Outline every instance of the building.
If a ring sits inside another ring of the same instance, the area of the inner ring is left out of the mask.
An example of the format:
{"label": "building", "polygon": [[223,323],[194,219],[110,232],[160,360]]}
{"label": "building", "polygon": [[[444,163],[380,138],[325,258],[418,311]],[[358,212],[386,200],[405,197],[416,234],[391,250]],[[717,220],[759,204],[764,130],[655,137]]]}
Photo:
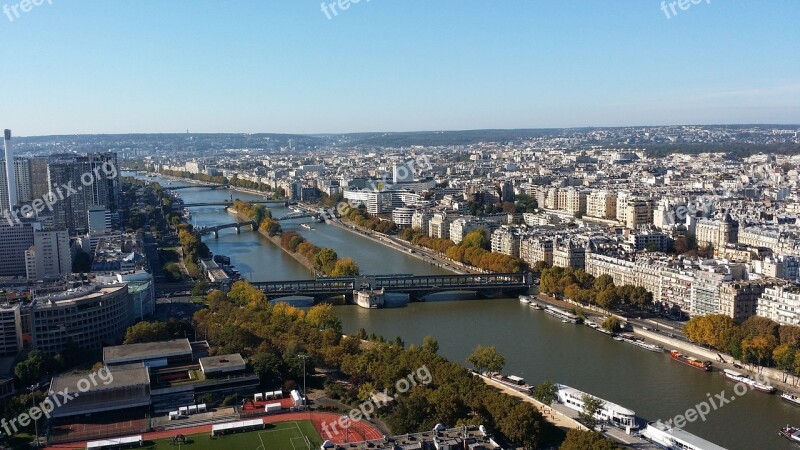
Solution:
{"label": "building", "polygon": [[[15,193],[17,200],[16,205],[32,202],[32,194],[31,175],[31,159],[16,157],[14,161],[13,179],[15,184]],[[6,166],[6,159],[0,160],[0,205],[3,210],[9,210],[9,197]]]}
{"label": "building", "polygon": [[344,197],[351,205],[357,207],[363,204],[369,214],[381,214],[391,212],[393,208],[392,197],[392,193],[388,191],[368,190],[351,190],[349,189],[344,191]]}
{"label": "building", "polygon": [[400,229],[412,227],[413,217],[416,211],[414,209],[406,207],[401,207],[393,210],[392,213],[392,220]]}
{"label": "building", "polygon": [[800,326],[800,288],[793,286],[782,286],[765,287],[763,294],[758,298],[756,309],[756,315],[770,319],[781,325],[791,325]]}
{"label": "building", "polygon": [[72,254],[71,256],[69,233],[65,230],[34,231],[34,244],[28,251],[28,260],[32,257],[34,261],[33,272],[26,270],[28,280],[39,280],[47,278],[57,278],[72,273]]}
{"label": "building", "polygon": [[75,156],[55,156],[48,165],[48,183],[52,188],[58,199],[54,204],[53,213],[55,226],[60,229],[67,229],[71,234],[88,231],[88,218],[87,214],[88,208],[87,195],[88,189],[66,195],[63,186],[71,186],[75,188],[81,185],[81,175],[87,172],[87,165],[77,160]]}
{"label": "building", "polygon": [[532,237],[530,238],[523,238],[520,243],[520,257],[531,266],[534,266],[537,262],[542,261],[546,262],[548,266],[553,266],[553,242],[551,239],[540,237]]}
{"label": "building", "polygon": [[626,204],[625,211],[625,223],[627,228],[636,229],[644,225],[649,225],[653,223],[653,203],[651,199],[638,198],[636,199],[629,199]]}
{"label": "building", "polygon": [[692,285],[690,293],[690,314],[694,316],[700,315],[717,314],[720,310],[720,294],[722,286],[725,281],[731,281],[730,274],[720,273],[719,270],[710,269],[708,270],[699,270],[695,272],[695,280]]}
{"label": "building", "polygon": [[26,251],[30,249],[34,244],[34,231],[39,229],[39,224],[35,222],[25,221],[21,223],[11,226],[4,220],[0,220],[0,276],[11,277],[27,277],[26,264]]}
{"label": "building", "polygon": [[96,205],[94,206],[90,206],[87,213],[88,229],[89,233],[100,234],[105,233],[111,230],[112,223],[110,211],[103,205]]}
{"label": "building", "polygon": [[564,210],[566,212],[575,216],[583,216],[587,211],[587,199],[588,195],[587,192],[572,188],[566,188],[568,189],[563,189],[558,192],[558,209]]}
{"label": "building", "polygon": [[729,214],[725,214],[724,218],[720,220],[702,219],[697,222],[696,227],[696,237],[698,245],[702,246],[706,245],[710,245],[714,248],[723,248],[729,243],[736,243],[738,240],[738,232],[739,226],[738,222],[734,221]]}
{"label": "building", "polygon": [[491,236],[491,251],[497,253],[508,255],[516,258],[520,258],[520,251],[521,237],[517,230],[518,229],[502,226],[493,232]]}
{"label": "building", "polygon": [[421,230],[426,233],[428,232],[428,227],[430,219],[433,217],[433,213],[427,210],[416,210],[412,216],[412,228]]}
{"label": "building", "polygon": [[607,191],[596,191],[589,194],[587,198],[587,206],[586,215],[592,217],[611,220],[616,219],[617,202],[617,198],[614,193]]}
{"label": "building", "polygon": [[553,247],[553,265],[560,267],[570,267],[576,269],[585,269],[585,259],[586,249],[584,245],[571,239],[557,241]]}
{"label": "building", "polygon": [[460,244],[466,236],[468,234],[472,231],[482,228],[486,232],[487,236],[495,226],[495,224],[479,219],[461,217],[452,221],[449,231],[449,239],[453,241],[456,244]]}
{"label": "building", "polygon": [[428,235],[433,238],[448,239],[450,238],[450,229],[451,217],[446,213],[437,211],[429,221]]}
{"label": "building", "polygon": [[126,283],[114,285],[91,284],[49,294],[36,295],[27,312],[29,323],[31,347],[50,353],[62,352],[69,342],[83,349],[94,349],[121,341],[127,328],[134,323],[133,307]]}
{"label": "building", "polygon": [[723,283],[720,289],[720,298],[719,313],[730,317],[739,323],[756,314],[757,310],[758,300],[764,292],[770,285],[762,281],[736,281]]}
{"label": "building", "polygon": [[15,304],[6,303],[0,305],[0,356],[15,356],[23,350],[21,305],[19,303]]}

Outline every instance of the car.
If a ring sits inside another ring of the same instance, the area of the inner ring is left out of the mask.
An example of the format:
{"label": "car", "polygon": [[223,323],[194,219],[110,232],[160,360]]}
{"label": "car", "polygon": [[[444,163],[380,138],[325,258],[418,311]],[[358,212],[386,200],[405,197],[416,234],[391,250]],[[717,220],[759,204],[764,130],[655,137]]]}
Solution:
{"label": "car", "polygon": [[642,329],[646,331],[650,331],[650,328],[646,326],[642,326]]}

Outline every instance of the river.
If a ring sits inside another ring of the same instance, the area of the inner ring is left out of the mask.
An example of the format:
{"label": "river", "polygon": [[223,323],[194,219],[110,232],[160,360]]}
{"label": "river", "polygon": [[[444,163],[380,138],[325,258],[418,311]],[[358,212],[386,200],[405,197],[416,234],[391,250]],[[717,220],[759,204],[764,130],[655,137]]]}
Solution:
{"label": "river", "polygon": [[[657,354],[609,338],[587,327],[568,324],[520,304],[517,299],[475,301],[414,303],[403,309],[367,310],[352,306],[341,306],[336,308],[347,334],[362,328],[393,340],[398,335],[408,344],[420,344],[426,335],[437,337],[442,355],[461,364],[476,345],[496,345],[507,361],[505,372],[522,376],[532,385],[547,379],[575,387],[631,409],[646,419],[665,421],[724,391],[726,397],[737,399],[708,414],[706,420],[687,424],[685,430],[732,450],[797,449],[796,445],[778,437],[777,430],[786,424],[800,425],[800,408],[781,400],[779,396],[752,392],[736,397],[733,387],[719,372],[705,373],[672,361],[667,354]],[[298,231],[319,247],[332,247],[341,257],[352,257],[359,263],[362,273],[412,273],[418,275],[448,273],[442,269],[343,229],[325,224],[313,224],[314,230],[302,228],[300,220],[282,224],[284,229]],[[306,279],[312,277],[307,270],[259,234],[244,230],[238,235],[234,229],[225,229],[216,240],[213,235],[203,238],[213,253],[229,256],[245,278],[255,281]],[[187,203],[230,199],[255,200],[260,196],[237,192],[196,188],[179,191]],[[194,223],[198,226],[233,222],[233,218],[220,207],[191,208]],[[275,217],[290,211],[284,207],[272,209]]]}

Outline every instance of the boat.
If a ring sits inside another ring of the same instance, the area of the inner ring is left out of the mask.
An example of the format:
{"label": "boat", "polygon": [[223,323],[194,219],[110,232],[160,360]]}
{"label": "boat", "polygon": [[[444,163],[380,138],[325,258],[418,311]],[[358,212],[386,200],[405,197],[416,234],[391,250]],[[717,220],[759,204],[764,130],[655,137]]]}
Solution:
{"label": "boat", "polygon": [[621,336],[617,335],[612,337],[616,341],[623,341],[623,338]]}
{"label": "boat", "polygon": [[513,388],[530,394],[532,391],[532,387],[527,385],[525,379],[521,377],[513,375],[506,376],[500,373],[490,373],[489,375],[491,379],[498,382]]}
{"label": "boat", "polygon": [[304,223],[300,225],[300,226],[309,230],[313,230],[315,229],[308,224]]}
{"label": "boat", "polygon": [[544,308],[544,312],[563,320],[561,322],[577,324],[582,323],[582,319],[576,315],[572,314],[568,312],[552,306],[547,306]]}
{"label": "boat", "polygon": [[544,308],[538,303],[531,301],[529,305],[529,307],[533,308],[537,310],[543,310]]}
{"label": "boat", "polygon": [[519,301],[524,304],[530,304],[531,300],[531,297],[527,295],[520,295],[519,297]]}
{"label": "boat", "polygon": [[632,344],[650,351],[657,352],[663,352],[663,347],[659,345],[651,344],[644,341],[643,339],[628,335],[623,335],[622,340],[630,344]]}
{"label": "boat", "polygon": [[794,394],[786,392],[785,392],[781,394],[781,398],[797,405],[800,405],[800,396],[798,396]]}
{"label": "boat", "polygon": [[353,292],[354,298],[357,305],[363,308],[370,309],[375,309],[385,307],[384,292],[383,288],[380,290],[360,289]]}
{"label": "boat", "polygon": [[599,423],[607,423],[623,429],[629,428],[634,429],[638,428],[635,412],[621,406],[562,384],[557,384],[557,401],[569,408],[579,412],[583,412],[583,400],[585,395],[602,401],[602,405],[595,415]]}
{"label": "boat", "polygon": [[800,428],[792,427],[787,426],[779,430],[779,435],[796,443],[800,443]]}
{"label": "boat", "polygon": [[712,370],[712,363],[708,361],[703,362],[695,358],[684,355],[680,353],[676,350],[672,350],[670,353],[671,358],[676,361],[680,362],[689,366],[697,369],[702,370],[709,372]]}
{"label": "boat", "polygon": [[755,380],[748,375],[729,369],[724,369],[723,373],[725,377],[732,381],[744,384],[752,388],[761,392],[768,393],[774,393],[776,390],[776,388],[768,384],[761,383]]}

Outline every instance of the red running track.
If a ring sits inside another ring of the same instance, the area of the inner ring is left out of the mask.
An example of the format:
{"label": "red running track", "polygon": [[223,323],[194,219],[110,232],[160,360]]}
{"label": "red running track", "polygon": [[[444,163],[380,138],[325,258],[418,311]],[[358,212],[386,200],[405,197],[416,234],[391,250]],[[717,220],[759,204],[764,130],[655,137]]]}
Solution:
{"label": "red running track", "polygon": [[[310,420],[323,440],[330,440],[337,444],[345,444],[345,433],[348,443],[383,439],[384,435],[376,428],[367,422],[361,421],[352,421],[346,430],[339,427],[338,422],[343,415],[334,413],[306,412],[297,412],[270,416],[262,418],[265,424],[293,421]],[[152,432],[142,434],[143,440],[148,441],[171,438],[179,434],[187,436],[211,432],[212,425],[204,425],[194,427]],[[46,449],[72,450],[86,448],[86,441],[50,445]],[[324,430],[323,426],[327,426],[327,434]]]}

